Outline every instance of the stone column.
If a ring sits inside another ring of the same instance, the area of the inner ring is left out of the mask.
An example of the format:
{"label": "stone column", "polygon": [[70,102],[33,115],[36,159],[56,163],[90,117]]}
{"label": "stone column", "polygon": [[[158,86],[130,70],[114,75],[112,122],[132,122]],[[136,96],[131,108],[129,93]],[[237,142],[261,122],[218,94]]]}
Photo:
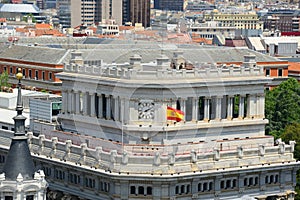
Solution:
{"label": "stone column", "polygon": [[98,116],[99,118],[103,118],[103,103],[102,94],[97,94],[98,98]]}
{"label": "stone column", "polygon": [[234,96],[228,96],[227,107],[227,118],[228,120],[232,120],[233,116],[233,104]]}
{"label": "stone column", "polygon": [[243,190],[245,186],[244,185],[244,181],[245,175],[241,174],[240,174],[238,178],[238,185],[240,190]]}
{"label": "stone column", "polygon": [[263,93],[259,94],[257,96],[257,117],[264,118],[264,114],[265,100],[265,94]]}
{"label": "stone column", "polygon": [[221,101],[221,119],[225,119],[226,117],[227,109],[226,111],[227,107],[227,97],[225,96],[224,95]]}
{"label": "stone column", "polygon": [[256,95],[252,94],[251,93],[248,97],[247,102],[247,117],[250,118],[255,117],[257,112],[256,101]]}
{"label": "stone column", "polygon": [[125,99],[124,98],[120,98],[120,105],[121,103],[120,108],[120,120],[123,124],[124,120],[124,118],[125,112],[124,114],[125,108]]}
{"label": "stone column", "polygon": [[80,113],[80,92],[78,91],[74,91],[75,95],[75,113],[78,114]]}
{"label": "stone column", "polygon": [[66,90],[63,90],[62,93],[62,113],[65,113],[67,110],[67,104],[68,98]]}
{"label": "stone column", "polygon": [[243,119],[244,117],[244,106],[245,96],[241,95],[239,97],[239,116],[238,117],[239,119]]}
{"label": "stone column", "polygon": [[216,119],[216,96],[213,96],[211,99],[211,107],[210,111],[211,111],[210,115],[210,119],[212,120]]}
{"label": "stone column", "polygon": [[106,119],[109,120],[111,119],[111,100],[110,95],[105,95],[106,101]]}
{"label": "stone column", "polygon": [[83,101],[83,115],[85,115],[85,117],[88,113],[88,112],[87,109],[88,111],[88,107],[87,103],[88,105],[87,97],[88,99],[87,94],[88,93],[84,92],[82,93],[83,97],[82,95]]}
{"label": "stone column", "polygon": [[67,104],[68,102],[67,111],[68,113],[72,113],[72,91],[70,90],[66,92],[68,92],[68,101]]}
{"label": "stone column", "polygon": [[180,106],[181,106],[180,110],[184,112],[183,119],[184,122],[186,119],[186,99],[182,98],[180,100]]}
{"label": "stone column", "polygon": [[128,111],[130,110],[129,101],[131,100],[126,98],[124,102],[124,123],[128,123],[129,119],[130,120],[129,116],[130,112]]}
{"label": "stone column", "polygon": [[267,173],[263,172],[259,174],[259,180],[260,190],[265,190],[265,186],[266,188],[265,183],[266,185],[265,180],[266,174]]}
{"label": "stone column", "polygon": [[214,186],[215,190],[215,194],[218,195],[221,191],[220,182],[221,184],[221,178],[223,177],[219,176],[216,176],[215,178],[215,182]]}
{"label": "stone column", "polygon": [[222,96],[217,96],[216,99],[216,110],[215,119],[217,120],[221,120],[221,116],[222,102]]}
{"label": "stone column", "polygon": [[196,121],[198,120],[199,104],[199,98],[197,97],[193,97],[192,100],[192,121]]}
{"label": "stone column", "polygon": [[76,112],[76,93],[73,89],[72,98],[72,113],[75,114]]}
{"label": "stone column", "polygon": [[210,119],[210,99],[211,101],[210,97],[205,97],[204,100],[204,121],[209,121]]}
{"label": "stone column", "polygon": [[115,121],[119,121],[119,98],[118,97],[114,97],[114,117]]}
{"label": "stone column", "polygon": [[91,93],[89,94],[90,96],[90,115],[91,117],[95,117],[96,116],[95,107],[96,109],[95,102],[95,93]]}

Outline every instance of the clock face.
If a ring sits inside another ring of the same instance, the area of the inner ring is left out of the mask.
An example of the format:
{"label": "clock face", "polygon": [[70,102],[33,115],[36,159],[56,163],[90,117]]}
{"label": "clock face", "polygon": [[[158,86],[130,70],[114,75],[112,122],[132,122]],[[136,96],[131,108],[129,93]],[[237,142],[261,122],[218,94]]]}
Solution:
{"label": "clock face", "polygon": [[139,101],[138,107],[138,111],[139,119],[153,119],[154,117],[154,103],[151,101],[141,101],[140,103]]}

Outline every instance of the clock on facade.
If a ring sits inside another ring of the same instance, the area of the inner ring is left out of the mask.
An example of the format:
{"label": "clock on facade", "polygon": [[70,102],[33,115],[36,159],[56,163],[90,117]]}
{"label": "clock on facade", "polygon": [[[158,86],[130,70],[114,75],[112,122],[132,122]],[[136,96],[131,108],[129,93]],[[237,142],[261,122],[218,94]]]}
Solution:
{"label": "clock on facade", "polygon": [[140,101],[138,104],[138,115],[139,119],[153,119],[154,117],[154,102],[150,101]]}

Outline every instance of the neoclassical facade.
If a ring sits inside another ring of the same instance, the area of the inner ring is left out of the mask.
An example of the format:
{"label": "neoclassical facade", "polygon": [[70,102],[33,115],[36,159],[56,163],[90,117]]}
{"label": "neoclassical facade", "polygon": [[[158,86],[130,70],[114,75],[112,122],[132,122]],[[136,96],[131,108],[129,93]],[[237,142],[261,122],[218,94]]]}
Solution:
{"label": "neoclassical facade", "polygon": [[[278,141],[274,146],[274,138],[265,134],[265,124],[269,122],[264,116],[264,85],[270,82],[271,78],[265,77],[263,68],[257,66],[254,55],[245,55],[243,64],[238,67],[234,65],[197,65],[186,60],[181,52],[176,51],[172,57],[162,55],[152,62],[142,63],[140,55],[134,55],[126,62],[121,64],[100,62],[95,65],[85,65],[80,52],[73,52],[70,63],[66,64],[63,73],[57,74],[62,83],[62,111],[59,116],[60,130],[41,134],[37,138],[29,132],[29,146],[36,163],[45,173],[49,186],[48,199],[54,199],[200,199],[295,199],[296,172],[299,168],[299,163],[293,157],[295,142],[291,140],[288,144]],[[167,106],[185,112],[183,121],[167,120]],[[6,148],[0,150],[0,158],[5,157]],[[8,140],[3,139],[0,144],[4,147]],[[5,133],[0,133],[0,137],[5,139]]]}

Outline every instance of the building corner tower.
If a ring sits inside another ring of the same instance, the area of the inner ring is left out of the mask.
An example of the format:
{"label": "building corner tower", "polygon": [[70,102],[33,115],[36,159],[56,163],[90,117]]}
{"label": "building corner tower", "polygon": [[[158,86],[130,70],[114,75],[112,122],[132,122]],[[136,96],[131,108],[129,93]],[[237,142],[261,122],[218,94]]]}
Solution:
{"label": "building corner tower", "polygon": [[48,185],[45,179],[44,171],[40,170],[35,173],[35,169],[32,157],[31,156],[27,141],[28,139],[25,133],[25,123],[26,117],[22,116],[23,109],[21,91],[21,80],[23,76],[20,68],[16,76],[18,80],[18,87],[17,108],[16,106],[17,116],[13,117],[15,125],[14,134],[11,143],[2,172],[0,175],[0,199],[35,200],[41,200],[46,199],[46,189]]}

